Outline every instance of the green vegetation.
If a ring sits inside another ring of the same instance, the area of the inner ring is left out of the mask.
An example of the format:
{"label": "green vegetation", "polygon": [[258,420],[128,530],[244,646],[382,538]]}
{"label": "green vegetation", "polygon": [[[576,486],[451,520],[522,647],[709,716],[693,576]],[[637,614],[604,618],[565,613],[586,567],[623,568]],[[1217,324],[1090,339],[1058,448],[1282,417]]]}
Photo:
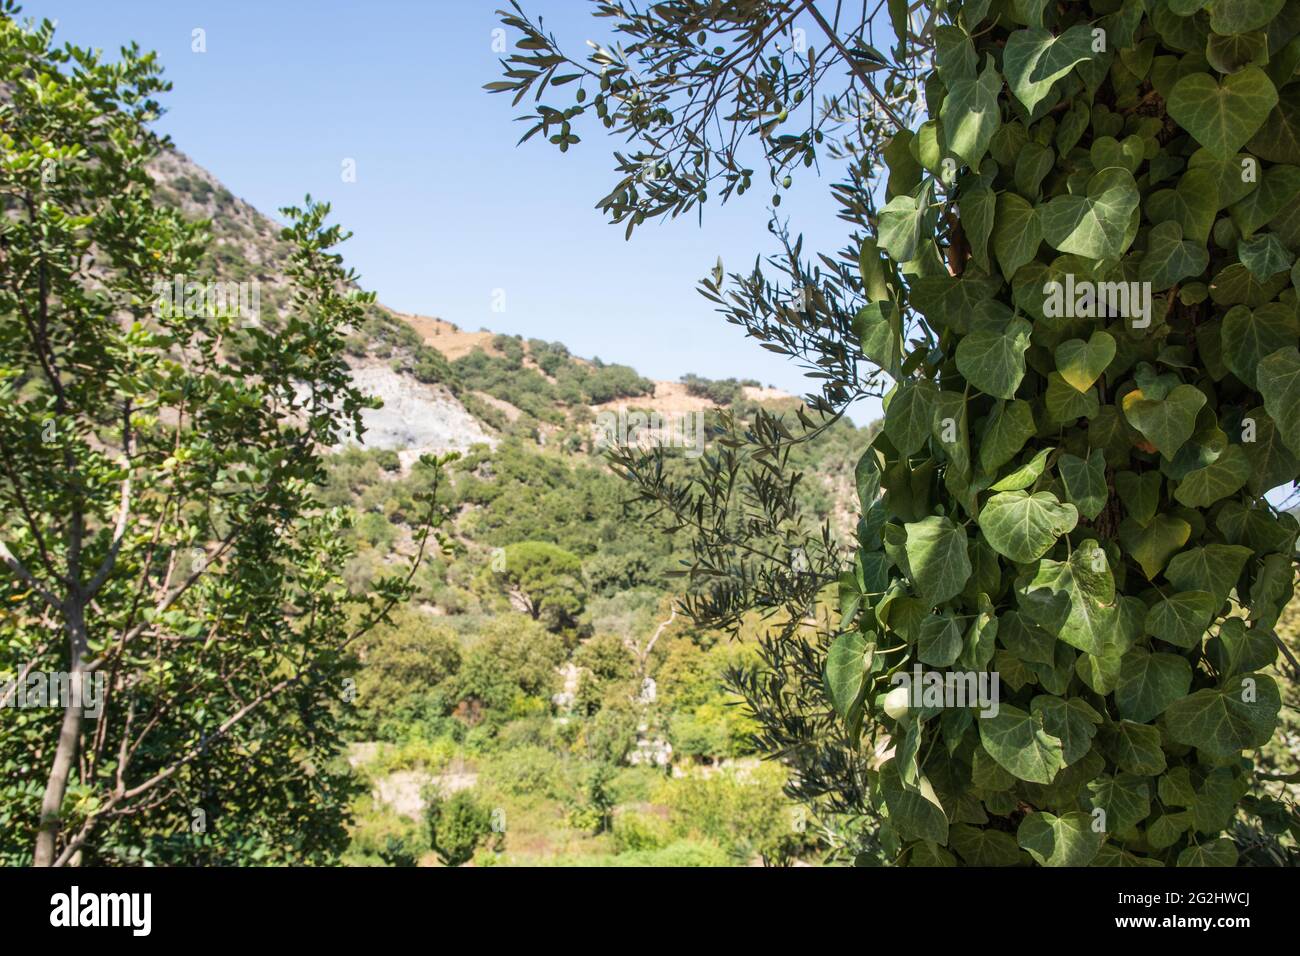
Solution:
{"label": "green vegetation", "polygon": [[[6,706],[0,744],[0,860],[6,864],[288,864],[333,861],[347,843],[347,806],[356,782],[337,760],[344,727],[339,699],[354,669],[350,646],[411,594],[409,578],[435,534],[440,461],[425,459],[407,518],[410,559],[372,578],[364,594],[344,587],[351,513],[321,501],[324,453],[370,402],[353,387],[343,353],[344,330],[356,324],[372,297],[357,291],[335,248],[345,237],[320,203],[285,209],[284,270],[292,307],[277,329],[166,298],[176,276],[197,276],[208,227],[155,200],[147,167],[165,145],[148,130],[163,84],[154,56],[127,49],[115,64],[88,50],[52,47],[52,26],[20,27],[7,6],[0,20],[0,139],[5,159],[0,165],[0,480],[0,669]],[[24,695],[33,676],[65,675],[71,693],[18,702],[19,674]]]}
{"label": "green vegetation", "polygon": [[[520,36],[492,89],[529,104],[525,130],[567,151],[593,117],[618,139],[613,186],[596,204],[627,229],[743,194],[761,177],[787,188],[801,169],[831,167],[847,243],[837,254],[811,253],[773,216],[778,255],[729,277],[720,263],[700,289],[728,320],[772,350],[803,363],[822,384],[797,434],[767,411],[733,425],[693,475],[667,473],[662,450],[621,449],[614,458],[641,500],[659,506],[670,529],[692,533],[688,610],[697,627],[738,627],[759,609],[772,623],[759,640],[760,668],[729,675],[760,728],[761,748],[798,772],[794,788],[846,859],[902,865],[1211,866],[1296,863],[1300,818],[1294,798],[1294,621],[1280,619],[1294,592],[1298,521],[1266,495],[1300,479],[1300,221],[1299,124],[1300,1],[1152,3],[1118,0],[1057,4],[975,0],[836,9],[833,24],[815,4],[773,0],[736,9],[698,0],[672,11],[605,10],[621,43],[573,59],[516,4],[501,20]],[[870,394],[884,399],[884,425],[858,450],[856,534],[837,537],[804,514],[790,449],[815,444],[848,403]],[[943,679],[1001,679],[996,715],[965,699],[898,701],[894,678],[917,668]],[[800,16],[830,47],[784,42]],[[865,43],[879,14],[893,31],[888,55]]]}

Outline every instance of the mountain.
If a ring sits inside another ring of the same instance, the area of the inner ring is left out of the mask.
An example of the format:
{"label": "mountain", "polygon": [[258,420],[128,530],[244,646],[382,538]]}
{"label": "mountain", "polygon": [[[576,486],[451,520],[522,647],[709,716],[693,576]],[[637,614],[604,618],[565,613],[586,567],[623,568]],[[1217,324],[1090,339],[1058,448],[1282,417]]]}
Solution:
{"label": "mountain", "polygon": [[[331,454],[322,500],[352,513],[347,586],[363,593],[414,551],[412,517],[429,475],[416,460],[424,452],[461,451],[439,493],[454,515],[446,531],[454,547],[429,558],[413,581],[415,597],[359,646],[354,730],[347,758],[369,792],[352,807],[355,818],[348,863],[404,865],[434,862],[422,816],[431,800],[469,799],[494,821],[475,862],[717,865],[802,858],[815,844],[789,823],[795,809],[782,792],[785,769],[758,761],[751,724],[722,683],[729,669],[755,666],[754,644],[697,628],[672,608],[685,584],[671,575],[689,554],[686,535],[667,536],[649,516],[624,506],[629,488],[607,465],[592,433],[603,412],[626,410],[673,415],[731,410],[743,420],[757,405],[794,411],[800,400],[754,381],[714,381],[685,373],[678,382],[648,380],[629,367],[575,356],[560,342],[462,329],[448,319],[406,314],[375,304],[347,339],[347,359],[359,388],[384,400],[382,408],[364,413],[365,435]],[[171,150],[154,164],[159,199],[212,222],[213,239],[198,280],[259,283],[262,322],[277,323],[289,301],[283,273],[289,252],[276,224],[182,154]],[[816,522],[828,518],[849,538],[856,499],[852,470],[868,433],[841,421],[793,459],[807,476],[802,501]],[[675,456],[671,468],[691,468],[690,460]],[[756,619],[742,630],[751,635],[764,625]]]}
{"label": "mountain", "polygon": [[[480,442],[491,447],[518,426],[535,429],[541,443],[603,411],[627,406],[668,415],[715,409],[743,400],[793,408],[795,397],[758,383],[712,382],[688,375],[683,382],[650,381],[626,366],[605,364],[571,355],[562,343],[506,337],[485,329],[470,332],[445,319],[402,313],[377,303],[368,314],[366,326],[349,338],[349,362],[359,388],[384,400],[384,408],[364,413],[365,447],[399,451],[404,466],[423,452],[465,451]],[[283,271],[288,253],[276,222],[230,192],[215,176],[175,149],[160,155],[153,168],[159,196],[191,217],[212,220],[213,243],[203,266],[215,281],[258,281],[264,314],[281,315],[288,302]]]}

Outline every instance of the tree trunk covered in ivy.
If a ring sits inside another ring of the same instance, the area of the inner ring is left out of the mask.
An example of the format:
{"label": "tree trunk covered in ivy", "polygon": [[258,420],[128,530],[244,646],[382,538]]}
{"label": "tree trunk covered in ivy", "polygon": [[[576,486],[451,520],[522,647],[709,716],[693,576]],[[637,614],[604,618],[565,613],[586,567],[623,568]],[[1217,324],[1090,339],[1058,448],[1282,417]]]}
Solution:
{"label": "tree trunk covered in ivy", "polygon": [[[781,492],[754,476],[781,467],[780,451],[819,433],[811,414],[794,437],[760,415],[713,449],[690,482],[664,476],[663,455],[616,454],[640,496],[698,534],[689,611],[716,624],[757,608],[790,612],[762,645],[766,670],[733,678],[763,727],[762,743],[801,773],[797,792],[838,817],[872,820],[869,842],[883,859],[905,865],[1235,865],[1239,853],[1229,833],[1241,809],[1286,818],[1285,804],[1245,796],[1258,785],[1251,755],[1274,736],[1280,710],[1278,616],[1292,595],[1297,522],[1265,496],[1300,477],[1300,320],[1295,263],[1300,246],[1300,3],[1295,0],[967,0],[913,8],[890,2],[894,46],[885,57],[867,22],[829,23],[815,3],[768,3],[747,34],[755,77],[724,92],[762,145],[773,184],[797,166],[840,159],[848,172],[834,188],[854,233],[838,257],[808,263],[779,227],[787,289],[754,274],[706,279],[701,290],[750,335],[816,369],[828,384],[808,401],[814,414],[835,415],[881,380],[885,419],[856,469],[862,516],[847,552],[807,537],[811,572],[783,572],[775,550],[796,540],[796,522],[777,515]],[[696,75],[729,78],[735,61],[719,13],[703,2],[662,23],[624,13],[621,25],[643,42],[604,63],[597,114],[646,148],[618,154],[625,177],[601,206],[629,226],[706,201],[706,184],[742,193],[751,181],[731,146],[689,137],[693,106],[676,106]],[[851,127],[830,151],[815,109],[805,133],[777,134],[807,91],[820,95],[838,73],[850,77],[850,95],[823,101]],[[526,92],[556,48],[534,31],[531,68],[517,55],[501,88]],[[768,67],[765,44],[806,24],[831,44],[826,51],[778,49]],[[542,109],[532,118],[564,148],[583,108]],[[804,608],[839,601],[814,634]],[[635,161],[654,164],[649,186],[633,181]],[[679,54],[671,71],[648,55],[668,48]],[[766,556],[737,556],[765,534]],[[737,486],[751,492],[739,522]]]}

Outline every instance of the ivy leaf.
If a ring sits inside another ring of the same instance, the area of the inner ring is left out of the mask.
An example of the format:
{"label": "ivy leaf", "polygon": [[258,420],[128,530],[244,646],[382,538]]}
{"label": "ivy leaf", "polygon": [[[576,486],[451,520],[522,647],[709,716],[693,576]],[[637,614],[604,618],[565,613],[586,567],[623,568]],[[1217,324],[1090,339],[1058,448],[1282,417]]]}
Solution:
{"label": "ivy leaf", "polygon": [[1207,397],[1194,386],[1182,383],[1171,390],[1165,398],[1158,400],[1145,398],[1141,389],[1135,389],[1125,395],[1121,403],[1125,418],[1167,459],[1171,459],[1195,431],[1197,416]]}
{"label": "ivy leaf", "polygon": [[1216,607],[1221,606],[1236,583],[1246,562],[1252,554],[1251,549],[1242,546],[1213,543],[1189,549],[1175,556],[1165,570],[1165,578],[1179,590],[1198,590],[1210,593],[1215,599]]}
{"label": "ivy leaf", "polygon": [[883,370],[896,377],[900,369],[902,343],[901,338],[901,317],[893,301],[884,300],[869,303],[858,312],[854,321],[854,329],[859,336],[863,354]]}
{"label": "ivy leaf", "polygon": [[955,526],[945,517],[931,516],[919,521],[907,524],[905,550],[909,576],[918,595],[932,606],[941,604],[960,593],[972,572],[968,551],[968,540],[965,531]]}
{"label": "ivy leaf", "polygon": [[1086,342],[1082,339],[1070,339],[1058,345],[1055,351],[1056,367],[1062,378],[1080,392],[1086,392],[1097,380],[1114,359],[1116,352],[1115,339],[1107,332],[1099,330],[1092,334]]}
{"label": "ivy leaf", "polygon": [[861,706],[867,683],[866,679],[875,653],[876,641],[874,632],[864,635],[852,630],[837,637],[828,650],[825,668],[825,682],[830,700],[838,715],[851,725],[855,723],[856,712]]}
{"label": "ivy leaf", "polygon": [[1300,471],[1300,461],[1284,443],[1272,419],[1263,407],[1247,410],[1242,420],[1243,434],[1243,447],[1252,469],[1249,485],[1250,491],[1257,496],[1293,479]]}
{"label": "ivy leaf", "polygon": [[1091,538],[1078,546],[1065,563],[1041,558],[1036,574],[1019,590],[1019,607],[1032,621],[1072,646],[1089,654],[1103,655],[1118,619],[1113,578],[1103,549]]}
{"label": "ivy leaf", "polygon": [[1053,371],[1048,376],[1048,385],[1044,403],[1051,421],[1058,424],[1069,424],[1080,418],[1091,418],[1098,413],[1100,406],[1095,389],[1090,389],[1086,392],[1080,392],[1071,385],[1057,372]]}
{"label": "ivy leaf", "polygon": [[1157,514],[1144,526],[1130,516],[1122,522],[1119,531],[1120,540],[1126,552],[1138,563],[1148,580],[1154,580],[1168,562],[1187,542],[1191,533],[1191,525],[1183,519],[1168,514]]}
{"label": "ivy leaf", "polygon": [[1218,608],[1213,595],[1204,591],[1188,591],[1176,593],[1152,605],[1145,618],[1144,627],[1146,633],[1176,646],[1188,649],[1199,646]]}
{"label": "ivy leaf", "polygon": [[1247,145],[1251,153],[1268,162],[1288,164],[1300,163],[1300,89],[1293,85],[1280,91],[1279,101],[1260,130]]}
{"label": "ivy leaf", "polygon": [[1268,62],[1268,43],[1267,36],[1262,30],[1229,35],[1212,35],[1207,42],[1206,59],[1215,70],[1221,73],[1235,73],[1248,66],[1265,66]]}
{"label": "ivy leaf", "polygon": [[1093,449],[1086,460],[1070,454],[1063,454],[1057,462],[1057,469],[1068,501],[1076,507],[1081,515],[1090,520],[1096,518],[1104,507],[1109,497],[1105,476],[1105,459],[1101,449]]}
{"label": "ivy leaf", "polygon": [[963,636],[961,628],[950,611],[940,615],[929,615],[921,624],[918,645],[917,656],[920,661],[935,667],[945,668],[951,666],[957,659],[963,647]]}
{"label": "ivy leaf", "polygon": [[1048,96],[1054,83],[1068,73],[1075,65],[1091,58],[1091,30],[1085,23],[1071,27],[1058,37],[1040,27],[1014,31],[1008,38],[1003,52],[1003,65],[1009,88],[1030,114]]}
{"label": "ivy leaf", "polygon": [[1025,815],[1018,829],[1017,841],[1040,865],[1052,867],[1080,867],[1089,865],[1097,855],[1103,835],[1093,830],[1091,816],[1081,811],[1075,811],[1058,816],[1042,810]]}
{"label": "ivy leaf", "polygon": [[1252,66],[1237,73],[1226,76],[1219,83],[1208,73],[1196,72],[1183,77],[1175,83],[1166,102],[1166,110],[1173,119],[1214,155],[1225,156],[1233,154],[1259,130],[1278,101],[1277,90],[1262,69]]}
{"label": "ivy leaf", "polygon": [[1107,167],[1091,177],[1084,194],[1064,194],[1051,199],[1039,211],[1043,237],[1058,250],[1093,259],[1119,259],[1131,242],[1130,225],[1141,197],[1131,173],[1122,167]]}
{"label": "ivy leaf", "polygon": [[1267,27],[1281,11],[1284,5],[1284,0],[1214,0],[1209,3],[1210,27],[1217,34],[1224,35],[1239,34]]}
{"label": "ivy leaf", "polygon": [[1244,305],[1233,306],[1223,317],[1220,334],[1224,364],[1243,382],[1252,387],[1257,386],[1257,370],[1266,357],[1288,346],[1294,346],[1300,334],[1300,326],[1293,308],[1279,302],[1264,304],[1253,310]]}
{"label": "ivy leaf", "polygon": [[1153,291],[1157,292],[1166,290],[1183,279],[1201,275],[1209,265],[1209,254],[1204,245],[1183,239],[1183,229],[1179,222],[1171,220],[1159,223],[1149,232],[1147,250],[1141,260],[1139,268],[1139,280],[1151,282]]}
{"label": "ivy leaf", "polygon": [[968,382],[983,392],[998,398],[1011,399],[1025,374],[1024,354],[1030,345],[1031,324],[1018,317],[1014,317],[1004,324],[996,319],[979,322],[958,344],[955,357],[958,369]]}
{"label": "ivy leaf", "polygon": [[1043,784],[1049,784],[1065,765],[1062,741],[1046,732],[1042,714],[1031,714],[1010,705],[1002,704],[996,716],[982,718],[977,722],[982,746],[995,762],[1018,779]]}
{"label": "ivy leaf", "polygon": [[1080,759],[1090,750],[1098,725],[1104,720],[1094,709],[1081,699],[1075,698],[1068,700],[1049,694],[1040,694],[1032,699],[1030,706],[1031,715],[1042,715],[1045,731],[1062,742],[1062,756],[1066,765],[1070,766]]}
{"label": "ivy leaf", "polygon": [[996,214],[992,234],[993,248],[1003,275],[1009,281],[1021,267],[1034,259],[1043,237],[1043,231],[1038,209],[1021,197],[1011,192],[999,193],[996,200]]}
{"label": "ivy leaf", "polygon": [[1162,773],[1166,768],[1166,759],[1161,744],[1161,734],[1159,728],[1153,725],[1136,723],[1127,719],[1102,726],[1099,736],[1102,748],[1111,761],[1122,770],[1140,776],[1152,776]]}
{"label": "ivy leaf", "polygon": [[980,467],[985,473],[992,474],[1013,458],[1036,431],[1032,409],[1028,402],[1018,400],[1010,402],[999,402],[987,420],[979,447]]}
{"label": "ivy leaf", "polygon": [[1063,504],[1050,492],[1040,492],[1030,495],[1023,491],[1012,491],[997,494],[990,498],[980,513],[979,524],[986,540],[1000,554],[1018,563],[1030,563],[1048,552],[1060,537],[1074,528],[1078,521],[1078,512],[1073,505]]}
{"label": "ivy leaf", "polygon": [[993,57],[986,54],[985,67],[978,79],[970,78],[957,79],[948,84],[948,93],[941,106],[940,115],[949,148],[973,168],[977,168],[988,149],[989,143],[1001,122],[998,96],[1003,82],[994,65]]}
{"label": "ivy leaf", "polygon": [[1236,867],[1239,858],[1238,851],[1232,840],[1226,837],[1221,837],[1189,846],[1179,853],[1176,863],[1177,867]]}
{"label": "ivy leaf", "polygon": [[995,224],[996,194],[990,187],[980,186],[962,192],[960,202],[960,212],[965,234],[970,244],[973,260],[983,272],[992,272],[992,267],[989,255],[989,243]]}
{"label": "ivy leaf", "polygon": [[1204,508],[1236,492],[1246,484],[1251,474],[1250,462],[1240,445],[1229,445],[1215,461],[1204,467],[1190,472],[1179,484],[1174,493],[1175,500],[1190,508]]}
{"label": "ivy leaf", "polygon": [[917,196],[902,195],[892,198],[879,213],[879,244],[895,262],[908,262],[915,258],[922,240],[932,234],[936,213],[930,208],[932,185],[928,180],[921,187]]}
{"label": "ivy leaf", "polygon": [[901,457],[907,458],[923,446],[929,438],[938,389],[929,379],[902,382],[890,401],[886,411],[883,429]]}
{"label": "ivy leaf", "polygon": [[1146,779],[1137,775],[1120,771],[1114,775],[1104,774],[1089,782],[1087,789],[1091,806],[1105,811],[1105,831],[1113,833],[1123,833],[1145,820],[1150,815],[1150,787]]}
{"label": "ivy leaf", "polygon": [[1054,448],[1048,447],[1042,449],[1028,462],[1013,471],[992,485],[990,490],[995,492],[1023,490],[1034,484],[1043,473],[1046,466],[1046,461]]}
{"label": "ivy leaf", "polygon": [[1195,747],[1213,759],[1224,760],[1237,756],[1241,751],[1263,746],[1270,740],[1276,727],[1281,701],[1276,683],[1266,674],[1255,673],[1229,677],[1222,687],[1202,689],[1170,705],[1166,713],[1167,733],[1173,741]]}
{"label": "ivy leaf", "polygon": [[1276,165],[1262,172],[1258,187],[1229,208],[1230,217],[1243,235],[1248,236],[1271,220],[1293,201],[1300,189],[1300,167],[1292,165]]}
{"label": "ivy leaf", "polygon": [[948,839],[948,823],[947,816],[932,786],[924,776],[920,777],[918,789],[905,788],[900,778],[896,760],[890,760],[881,768],[880,777],[882,793],[889,811],[890,820],[903,840],[929,840],[945,846]]}
{"label": "ivy leaf", "polygon": [[1001,867],[1014,866],[1026,861],[1015,839],[1009,834],[996,830],[955,823],[950,829],[949,844],[962,858],[967,865],[977,867]]}
{"label": "ivy leaf", "polygon": [[1286,249],[1274,233],[1263,233],[1248,239],[1241,240],[1238,245],[1237,253],[1240,260],[1256,278],[1263,280],[1290,269],[1295,259],[1294,255]]}
{"label": "ivy leaf", "polygon": [[1190,664],[1181,656],[1160,652],[1152,653],[1140,647],[1133,647],[1125,656],[1121,666],[1119,681],[1114,694],[1118,712],[1123,719],[1146,723],[1163,713],[1169,706],[1187,694],[1192,676]]}
{"label": "ivy leaf", "polygon": [[1286,446],[1292,453],[1300,454],[1300,352],[1294,345],[1273,352],[1261,361],[1256,373],[1259,392],[1263,397],[1268,414],[1275,424]]}
{"label": "ivy leaf", "polygon": [[1203,245],[1208,241],[1220,203],[1217,178],[1209,168],[1192,167],[1186,171],[1173,189],[1161,189],[1151,194],[1146,203],[1146,214],[1155,225],[1173,221],[1180,226],[1182,239]]}

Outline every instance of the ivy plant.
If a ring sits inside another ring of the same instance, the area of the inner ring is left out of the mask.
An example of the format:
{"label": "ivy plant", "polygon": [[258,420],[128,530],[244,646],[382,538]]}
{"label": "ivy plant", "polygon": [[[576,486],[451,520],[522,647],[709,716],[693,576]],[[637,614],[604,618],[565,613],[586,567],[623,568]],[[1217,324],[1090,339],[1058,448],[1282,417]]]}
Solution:
{"label": "ivy plant", "polygon": [[[1233,865],[1239,853],[1228,832],[1255,781],[1251,754],[1270,740],[1279,722],[1281,649],[1273,627],[1292,594],[1298,522],[1268,494],[1300,478],[1300,134],[1300,3],[1295,0],[953,0],[888,6],[894,41],[887,57],[866,41],[872,21],[828,24],[813,2],[756,4],[776,30],[821,27],[858,103],[873,103],[871,78],[925,94],[906,115],[873,107],[829,154],[849,167],[835,194],[855,232],[840,256],[807,263],[778,222],[788,291],[752,273],[724,292],[720,267],[701,289],[731,320],[774,350],[803,359],[826,384],[808,407],[832,415],[882,382],[883,420],[855,469],[860,511],[855,538],[804,574],[780,573],[778,549],[799,533],[779,486],[783,447],[819,434],[815,421],[796,437],[759,414],[715,446],[694,483],[667,480],[656,457],[614,456],[641,496],[697,535],[688,610],[713,623],[784,606],[788,623],[763,643],[766,672],[734,677],[764,729],[760,743],[799,769],[798,793],[840,815],[871,818],[872,838],[845,841],[905,865]],[[692,85],[675,67],[704,38],[732,30],[710,4],[686,4],[660,21],[607,5],[623,31],[645,39],[616,56],[621,72],[638,52],[652,104]],[[917,667],[944,676],[997,677],[997,708],[900,698],[895,678]],[[777,82],[754,81],[778,108],[831,71],[814,52],[785,57]],[[632,123],[618,130],[660,149],[658,163],[713,150],[668,115],[649,133]],[[537,58],[558,58],[553,41],[510,14]],[[816,153],[818,117],[845,114],[831,92],[798,146]],[[524,54],[510,61],[511,90],[526,88]],[[807,626],[828,595],[840,612]],[[606,209],[633,216],[628,191]],[[770,164],[783,157],[759,131]],[[744,520],[725,517],[743,496]]]}

